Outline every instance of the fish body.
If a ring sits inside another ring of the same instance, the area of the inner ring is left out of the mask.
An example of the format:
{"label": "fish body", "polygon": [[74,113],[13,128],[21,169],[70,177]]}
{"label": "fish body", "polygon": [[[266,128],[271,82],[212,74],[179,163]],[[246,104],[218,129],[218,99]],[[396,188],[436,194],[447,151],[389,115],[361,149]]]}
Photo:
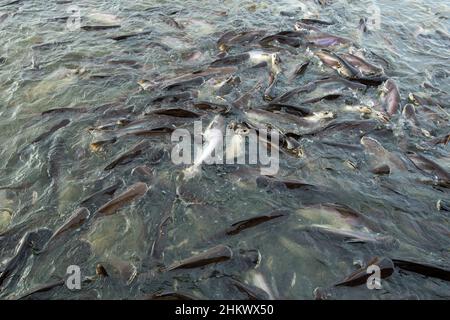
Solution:
{"label": "fish body", "polygon": [[143,196],[148,190],[148,186],[145,183],[139,182],[129,187],[126,191],[125,191],[101,207],[97,211],[96,217],[106,216],[113,214],[119,209],[128,203],[134,200]]}
{"label": "fish body", "polygon": [[226,261],[232,258],[233,254],[232,250],[227,246],[223,245],[219,245],[199,254],[181,261],[175,263],[167,268],[168,271],[171,271],[181,269],[189,269],[201,267],[211,264]]}

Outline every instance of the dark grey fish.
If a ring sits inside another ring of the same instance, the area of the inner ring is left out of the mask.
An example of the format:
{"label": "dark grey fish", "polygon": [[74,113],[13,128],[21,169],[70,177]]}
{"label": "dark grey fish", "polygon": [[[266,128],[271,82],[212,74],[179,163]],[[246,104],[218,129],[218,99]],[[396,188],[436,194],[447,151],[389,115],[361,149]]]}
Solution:
{"label": "dark grey fish", "polygon": [[270,104],[260,107],[260,108],[264,110],[271,111],[280,111],[291,114],[301,117],[304,117],[313,115],[313,112],[309,109],[305,107],[301,106],[296,106],[280,103],[268,103]]}
{"label": "dark grey fish", "polygon": [[74,108],[68,107],[66,108],[55,108],[44,111],[41,114],[42,116],[47,115],[59,114],[66,113],[86,113],[88,109],[84,108]]}
{"label": "dark grey fish", "polygon": [[178,22],[173,18],[169,16],[161,15],[161,18],[163,22],[172,27],[177,29],[182,30],[184,29],[184,26]]}
{"label": "dark grey fish", "polygon": [[119,25],[83,25],[85,26],[81,26],[81,30],[88,31],[109,30],[112,29],[116,29],[122,27]]}
{"label": "dark grey fish", "polygon": [[310,61],[309,60],[300,64],[296,67],[294,71],[291,75],[288,80],[291,81],[292,81],[297,77],[298,77],[302,75],[306,72],[306,70],[310,63]]}
{"label": "dark grey fish", "polygon": [[24,0],[15,0],[8,2],[0,5],[0,7],[4,7],[12,5],[21,3]]}
{"label": "dark grey fish", "polygon": [[443,211],[450,212],[450,203],[446,201],[440,200],[439,200],[436,205],[436,206],[439,211]]}
{"label": "dark grey fish", "polygon": [[366,133],[374,130],[380,125],[376,120],[368,119],[366,120],[336,120],[332,121],[323,127],[304,134],[306,136],[310,135],[311,136],[321,136],[326,134],[330,134],[331,132],[342,131],[354,131],[356,130],[366,132]]}
{"label": "dark grey fish", "polygon": [[226,66],[235,65],[248,61],[250,58],[250,54],[248,53],[245,53],[241,54],[228,56],[218,59],[214,61],[209,65],[212,67],[222,67]]}
{"label": "dark grey fish", "polygon": [[0,288],[4,285],[5,281],[21,271],[24,266],[26,261],[30,255],[34,252],[42,250],[42,249],[50,238],[52,234],[51,230],[44,228],[29,232],[26,232],[22,238],[17,246],[14,256],[7,262],[2,271],[0,275]]}
{"label": "dark grey fish", "polygon": [[90,215],[90,211],[83,207],[75,210],[66,220],[53,234],[49,241],[49,242],[58,238],[64,233],[68,232],[67,231],[75,229],[81,226],[85,221],[89,219]]}
{"label": "dark grey fish", "polygon": [[185,90],[191,88],[196,88],[200,86],[206,82],[207,77],[203,76],[197,76],[190,79],[183,80],[178,82],[172,82],[169,84],[162,87],[162,89],[167,90],[175,90],[173,89],[180,90]]}
{"label": "dark grey fish", "polygon": [[62,279],[60,280],[56,280],[45,284],[39,285],[33,288],[24,294],[18,297],[17,300],[22,300],[26,298],[28,298],[38,293],[47,292],[55,288],[64,286],[65,285],[65,281],[66,280]]}
{"label": "dark grey fish", "polygon": [[114,195],[114,194],[118,188],[123,184],[119,182],[118,182],[95,193],[89,196],[80,202],[80,205],[83,206],[87,205],[94,201],[95,201],[100,198],[103,198],[105,195],[110,196]]}
{"label": "dark grey fish", "polygon": [[188,92],[184,92],[173,94],[163,95],[155,98],[151,100],[154,103],[160,103],[164,102],[169,103],[173,103],[191,100],[197,96],[196,92],[192,92],[186,91]]}
{"label": "dark grey fish", "polygon": [[153,258],[158,259],[162,259],[163,253],[165,246],[165,244],[167,237],[168,228],[169,224],[173,222],[173,214],[172,210],[173,204],[168,206],[163,215],[159,224],[158,224],[156,237],[152,245],[150,254]]}
{"label": "dark grey fish", "polygon": [[447,145],[450,141],[450,133],[448,134],[447,134],[434,138],[429,141],[428,140],[428,144],[435,145],[440,144]]}
{"label": "dark grey fish", "polygon": [[96,216],[99,217],[110,215],[115,213],[119,209],[128,203],[134,200],[143,196],[148,190],[147,184],[140,182],[134,184],[122,193],[101,207],[97,211]]}
{"label": "dark grey fish", "polygon": [[442,166],[424,156],[414,152],[407,152],[407,156],[417,168],[424,172],[433,176],[437,177],[440,182],[445,185],[450,185],[450,173],[445,170]]}
{"label": "dark grey fish", "polygon": [[299,21],[305,24],[319,25],[328,26],[335,24],[332,22],[316,19],[303,18],[299,20]]}
{"label": "dark grey fish", "polygon": [[386,174],[390,174],[391,170],[388,164],[383,164],[382,165],[375,167],[371,169],[371,172],[375,174],[382,175]]}
{"label": "dark grey fish", "polygon": [[404,270],[416,273],[429,277],[436,278],[446,281],[450,281],[450,270],[436,266],[431,265],[423,263],[416,262],[396,259],[392,259],[394,265],[399,268]]}
{"label": "dark grey fish", "polygon": [[71,43],[74,41],[70,41],[69,40],[65,41],[62,41],[45,43],[37,44],[32,46],[32,49],[35,50],[48,50],[53,49],[57,47],[66,45]]}
{"label": "dark grey fish", "polygon": [[128,132],[125,135],[127,136],[132,135],[140,137],[143,136],[154,136],[168,134],[172,133],[175,129],[174,128],[166,127],[156,127],[158,128],[144,129],[140,129]]}
{"label": "dark grey fish", "polygon": [[387,278],[393,274],[395,269],[394,270],[394,265],[393,261],[388,258],[384,257],[380,258],[376,257],[371,260],[363,267],[357,270],[351,274],[343,280],[333,286],[345,286],[352,287],[361,285],[366,284],[368,279],[372,275],[369,273],[367,273],[367,268],[372,265],[377,265],[380,269],[380,277],[383,279]]}
{"label": "dark grey fish", "polygon": [[219,104],[208,102],[198,102],[193,105],[194,109],[195,108],[202,111],[210,111],[214,113],[219,113],[224,114],[229,112],[230,111],[230,107],[226,105]]}
{"label": "dark grey fish", "polygon": [[254,42],[265,35],[267,31],[257,31],[259,30],[238,32],[233,30],[228,32],[221,36],[217,42],[218,47],[222,51],[227,51],[230,46],[237,45],[246,45]]}
{"label": "dark grey fish", "polygon": [[126,40],[130,38],[138,37],[150,34],[153,31],[142,31],[144,32],[131,33],[119,35],[111,37],[112,40],[119,41]]}
{"label": "dark grey fish", "polygon": [[34,144],[40,141],[44,140],[53,134],[58,130],[68,125],[71,121],[67,119],[65,119],[63,120],[54,126],[52,127],[47,131],[43,133],[36,138],[30,143],[33,144]]}
{"label": "dark grey fish", "polygon": [[269,294],[263,290],[255,286],[244,283],[243,282],[233,278],[229,280],[229,283],[239,290],[241,292],[246,295],[249,300],[269,300],[270,298]]}
{"label": "dark grey fish", "polygon": [[109,164],[106,166],[104,170],[107,171],[114,169],[116,166],[120,165],[124,165],[131,162],[132,160],[143,153],[143,151],[149,147],[149,143],[146,141],[141,141],[135,145],[131,148],[120,155],[114,160]]}
{"label": "dark grey fish", "polygon": [[202,267],[208,265],[226,261],[232,258],[233,254],[232,250],[228,246],[222,245],[217,246],[209,249],[201,253],[173,264],[166,269],[169,271],[183,269],[188,269]]}
{"label": "dark grey fish", "polygon": [[317,187],[315,186],[300,180],[288,179],[282,179],[266,176],[259,176],[256,180],[258,186],[261,187],[266,187],[270,185],[284,185],[286,188],[291,189],[312,188]]}
{"label": "dark grey fish", "polygon": [[150,114],[165,115],[174,117],[185,118],[197,118],[201,117],[201,115],[197,113],[185,109],[177,108],[172,108],[168,109],[160,109],[151,111],[147,113],[146,114],[146,115]]}
{"label": "dark grey fish", "polygon": [[265,215],[256,216],[248,219],[237,222],[231,225],[231,227],[224,231],[226,235],[235,235],[246,229],[251,228],[263,223],[282,217],[289,215],[289,212],[286,210],[276,210]]}
{"label": "dark grey fish", "polygon": [[196,300],[198,299],[188,294],[180,292],[176,292],[166,291],[164,292],[156,293],[148,295],[146,295],[140,299],[147,300]]}
{"label": "dark grey fish", "polygon": [[66,149],[64,140],[58,136],[52,141],[47,157],[48,163],[47,167],[47,171],[48,177],[52,180],[52,184],[55,190],[57,187],[58,179],[60,175],[61,163],[63,161],[65,153],[65,149]]}

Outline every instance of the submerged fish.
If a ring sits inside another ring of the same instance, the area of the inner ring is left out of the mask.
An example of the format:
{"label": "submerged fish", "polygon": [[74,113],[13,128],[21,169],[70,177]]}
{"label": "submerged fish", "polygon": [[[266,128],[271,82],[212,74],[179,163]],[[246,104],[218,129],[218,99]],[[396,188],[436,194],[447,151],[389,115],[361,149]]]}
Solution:
{"label": "submerged fish", "polygon": [[46,228],[42,228],[34,231],[28,232],[24,235],[17,246],[14,256],[8,261],[1,272],[0,277],[0,288],[4,285],[5,281],[21,271],[29,256],[35,251],[40,251],[45,245],[50,238],[52,234],[50,230]]}
{"label": "submerged fish", "polygon": [[443,186],[450,186],[450,173],[441,166],[435,162],[420,154],[413,152],[407,152],[407,156],[413,163],[417,168],[424,172],[433,176],[433,177],[437,177],[439,184]]}
{"label": "submerged fish", "polygon": [[169,271],[181,269],[188,269],[202,267],[208,265],[226,261],[232,258],[233,254],[232,250],[227,246],[223,245],[219,245],[208,250],[196,255],[173,264],[166,269]]}
{"label": "submerged fish", "polygon": [[58,130],[68,125],[71,121],[67,119],[65,119],[63,120],[54,126],[52,127],[47,131],[43,133],[36,138],[30,143],[33,144],[34,144],[47,138],[57,131]]}
{"label": "submerged fish", "polygon": [[388,258],[383,257],[383,258],[376,257],[371,260],[363,267],[357,270],[351,274],[343,280],[336,284],[335,285],[336,287],[341,286],[347,286],[352,287],[361,285],[366,284],[371,274],[367,272],[368,268],[373,265],[380,267],[380,275],[381,279],[389,278],[394,272],[394,265],[393,261]]}
{"label": "submerged fish", "polygon": [[439,267],[417,262],[402,260],[396,259],[392,259],[394,265],[399,268],[404,270],[416,273],[429,277],[437,278],[446,281],[450,281],[450,270]]}
{"label": "submerged fish", "polygon": [[125,191],[101,207],[97,211],[96,216],[99,217],[110,215],[114,213],[119,209],[128,203],[138,198],[143,196],[148,190],[147,184],[139,182],[129,187],[126,191]]}
{"label": "submerged fish", "polygon": [[123,165],[128,163],[132,161],[135,157],[139,156],[145,149],[149,147],[149,143],[146,141],[141,141],[130,149],[126,151],[119,156],[109,164],[106,166],[104,170],[107,171],[112,169],[119,165]]}
{"label": "submerged fish", "polygon": [[49,242],[56,239],[62,235],[64,233],[72,229],[75,229],[82,225],[85,221],[89,219],[90,215],[90,211],[88,209],[81,207],[83,208],[79,208],[72,213],[66,220],[61,227],[60,227],[54,232],[49,241]]}
{"label": "submerged fish", "polygon": [[202,163],[210,159],[211,155],[216,148],[223,142],[223,133],[225,128],[224,123],[224,118],[220,115],[216,115],[203,134],[205,142],[200,154],[195,158],[192,166],[188,168],[183,171],[185,179],[191,179],[200,172]]}
{"label": "submerged fish", "polygon": [[285,210],[276,210],[274,211],[269,213],[265,215],[258,216],[244,220],[234,223],[231,227],[226,230],[225,233],[227,235],[235,235],[246,229],[256,226],[265,222],[273,220],[282,217],[286,216],[290,213],[289,212]]}

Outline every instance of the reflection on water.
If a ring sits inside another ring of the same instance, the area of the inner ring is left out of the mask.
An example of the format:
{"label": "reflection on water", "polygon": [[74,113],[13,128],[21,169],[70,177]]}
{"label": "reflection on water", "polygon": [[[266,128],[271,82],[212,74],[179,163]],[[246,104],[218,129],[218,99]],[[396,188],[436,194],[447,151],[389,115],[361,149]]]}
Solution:
{"label": "reflection on water", "polygon": [[[446,1],[269,1],[76,1],[2,1],[0,5],[0,162],[0,295],[4,300],[22,297],[44,299],[71,298],[79,299],[120,298],[300,299],[325,298],[336,299],[449,298],[449,222],[450,198],[449,107],[450,7]],[[178,127],[192,131],[196,119],[208,124],[220,113],[228,126],[274,129],[281,133],[280,169],[276,177],[261,177],[259,168],[248,165],[203,165],[201,174],[184,180],[183,167],[171,163],[171,132]],[[376,257],[386,257],[390,277],[383,275],[381,290],[369,290],[366,285],[333,286]],[[69,265],[79,266],[82,274],[81,290],[69,291],[63,282]],[[422,269],[411,262],[429,265]]]}

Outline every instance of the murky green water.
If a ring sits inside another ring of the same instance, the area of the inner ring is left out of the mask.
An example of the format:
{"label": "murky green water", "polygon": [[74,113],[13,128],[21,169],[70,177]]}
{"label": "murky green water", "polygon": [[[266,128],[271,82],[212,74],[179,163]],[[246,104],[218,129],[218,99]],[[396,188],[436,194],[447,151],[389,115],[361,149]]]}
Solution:
{"label": "murky green water", "polygon": [[[104,266],[109,276],[84,281],[80,290],[70,290],[63,284],[27,297],[39,299],[78,299],[141,298],[170,292],[203,299],[248,299],[233,280],[264,291],[259,297],[282,299],[312,299],[314,290],[319,287],[332,299],[449,299],[448,273],[450,268],[449,187],[450,156],[449,143],[450,7],[446,1],[258,1],[42,1],[36,0],[13,3],[9,0],[0,3],[0,245],[1,299],[15,299],[65,277],[68,266],[79,265],[83,278],[95,275],[97,263]],[[384,69],[384,73],[398,85],[401,99],[399,111],[386,119],[379,116],[381,85],[371,85],[359,90],[333,84],[291,97],[286,104],[304,107],[312,112],[331,111],[335,117],[298,125],[282,111],[251,116],[251,112],[269,104],[262,96],[269,83],[269,66],[237,65],[234,74],[241,79],[225,92],[215,89],[214,81],[226,80],[230,74],[207,77],[203,83],[166,89],[157,86],[142,90],[138,81],[156,84],[206,68],[216,59],[256,50],[278,54],[281,70],[270,93],[273,99],[294,88],[337,74],[313,54],[322,48],[312,44],[260,46],[258,39],[292,29],[300,18],[320,19],[331,24],[311,26],[351,41],[347,44],[327,48],[338,53],[352,52]],[[195,108],[199,101],[222,104],[231,110],[223,115],[226,122],[251,122],[256,128],[273,127],[296,143],[297,154],[283,147],[280,156],[280,170],[271,183],[262,183],[258,167],[247,165],[203,165],[201,174],[190,180],[183,179],[184,166],[176,166],[169,158],[173,146],[168,133],[139,135],[135,133],[158,128],[185,128],[192,132],[195,118],[148,114],[159,108],[182,108],[199,114],[205,128],[217,112]],[[381,280],[381,290],[369,290],[366,286],[332,287],[375,256],[412,261],[448,270],[439,276],[426,276],[396,267],[392,275]],[[218,245],[226,245],[234,252],[231,259],[197,268],[166,271],[168,266]],[[125,204],[111,215],[101,216],[96,210],[137,182],[145,182],[149,188],[145,195]],[[81,206],[90,210],[90,218],[44,245],[51,232],[43,230],[19,249],[21,239],[34,230],[46,228],[54,232]],[[287,215],[253,226],[234,235],[223,233],[234,223],[282,209]],[[227,31],[265,31],[265,35],[246,43],[229,44],[225,53],[217,42]],[[149,142],[142,152],[108,171],[104,168],[121,154],[142,141]],[[385,148],[374,153],[361,145],[361,136],[374,138]],[[416,120],[412,123],[400,113],[408,102],[415,105]],[[364,120],[366,125],[350,128],[346,126],[321,130],[330,124]],[[289,79],[297,65],[310,60],[304,75]],[[163,95],[190,92],[194,95],[187,99],[156,99]],[[410,152],[426,157],[432,164],[414,165]],[[80,11],[81,29],[73,25],[78,20],[67,11],[74,4]],[[390,174],[374,174],[373,169],[388,163]],[[84,200],[112,185],[115,191]],[[368,17],[368,32],[362,32],[358,22]],[[250,90],[250,98],[238,106],[234,102]],[[112,37],[136,33],[143,34],[118,41]],[[338,96],[316,102],[306,101],[329,94]],[[285,180],[301,181],[307,185],[286,186]],[[47,136],[40,136],[58,125],[62,127]],[[105,30],[91,30],[85,26],[103,26]],[[251,91],[260,80],[263,88]],[[432,143],[443,136],[443,143]],[[55,108],[70,108],[48,113]],[[108,141],[98,148],[98,141]]]}

